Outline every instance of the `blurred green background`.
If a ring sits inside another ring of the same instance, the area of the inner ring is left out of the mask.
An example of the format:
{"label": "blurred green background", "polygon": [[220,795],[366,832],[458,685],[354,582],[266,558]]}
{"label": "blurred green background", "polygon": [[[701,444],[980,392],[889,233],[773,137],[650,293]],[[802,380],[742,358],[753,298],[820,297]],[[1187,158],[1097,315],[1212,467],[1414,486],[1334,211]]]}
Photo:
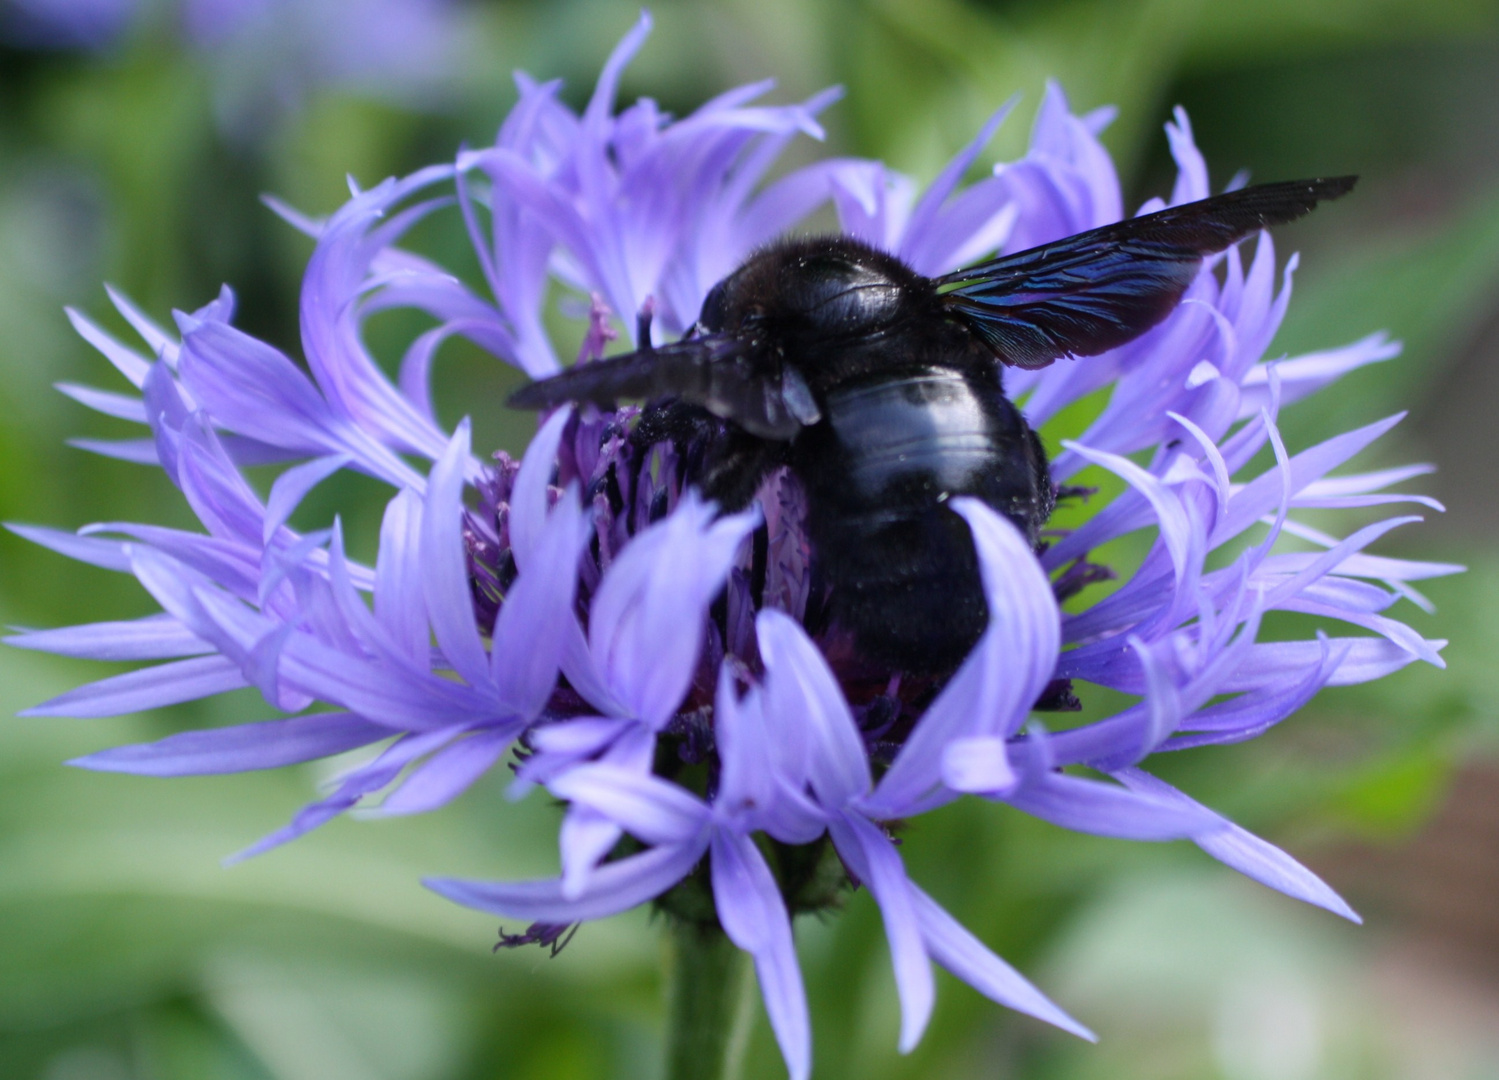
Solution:
{"label": "blurred green background", "polygon": [[[1161,771],[1321,871],[1368,916],[1361,930],[1244,882],[1187,845],[1132,845],[1075,836],[987,805],[960,804],[920,821],[903,849],[916,879],[1103,1038],[1092,1048],[999,1009],[944,975],[932,1031],[909,1058],[895,1054],[897,1011],[877,910],[859,893],[840,915],[797,928],[813,1006],[818,1078],[1464,1079],[1499,1076],[1499,672],[1499,505],[1493,498],[1499,427],[1499,7],[1491,0],[751,0],[698,4],[656,3],[656,32],[625,78],[624,97],[651,94],[680,115],[723,87],[773,74],[783,101],[841,82],[848,95],[826,115],[830,151],[874,155],[925,180],[1016,89],[1026,98],[985,160],[1017,156],[1045,78],[1059,78],[1079,110],[1116,103],[1120,119],[1105,133],[1132,205],[1169,189],[1172,168],[1160,125],[1184,104],[1219,185],[1243,167],[1260,180],[1357,171],[1358,195],[1281,232],[1279,251],[1303,251],[1291,313],[1271,355],[1335,345],[1383,327],[1407,344],[1403,358],[1358,373],[1284,417],[1292,447],[1402,408],[1413,414],[1367,465],[1434,459],[1442,471],[1419,485],[1448,502],[1447,516],[1384,541],[1380,552],[1467,563],[1470,573],[1431,585],[1438,614],[1401,610],[1426,637],[1452,638],[1447,672],[1413,668],[1372,686],[1332,691],[1258,743],[1176,756]],[[644,912],[585,928],[557,960],[535,950],[490,955],[495,923],[424,892],[421,874],[522,877],[554,871],[555,812],[540,800],[508,805],[498,776],[441,813],[417,820],[340,820],[296,844],[227,871],[218,860],[285,821],[331,772],[328,765],[243,777],[164,781],[73,772],[60,763],[83,752],[193,726],[261,718],[265,706],[249,695],[112,721],[6,720],[0,738],[0,1076],[52,1080],[444,1080],[655,1076],[660,1054],[659,938]],[[189,35],[176,4],[76,3],[127,15],[101,44],[45,42],[37,29],[41,0],[0,0],[0,440],[0,518],[65,526],[122,518],[187,523],[185,508],[158,472],[69,449],[66,438],[126,434],[51,389],[60,380],[108,385],[111,372],[66,326],[64,303],[117,327],[100,282],[119,285],[156,316],[204,303],[225,280],[241,294],[241,325],[295,352],[298,274],[311,246],[258,203],[268,191],[313,214],[338,206],[348,174],[366,185],[488,140],[514,98],[510,70],[563,78],[576,105],[636,8],[616,1],[419,4],[431,35],[403,30],[395,0],[307,0],[322,18]],[[0,619],[24,627],[135,616],[151,607],[132,582],[43,552],[0,535]],[[0,650],[0,710],[8,716],[105,669]],[[522,438],[498,406],[505,377],[493,361],[465,353],[445,362],[447,419],[489,397],[491,438]],[[762,1017],[753,1034],[747,1076],[785,1075]],[[373,495],[356,485],[326,494],[321,511]],[[454,239],[436,230],[420,242],[454,252]]]}

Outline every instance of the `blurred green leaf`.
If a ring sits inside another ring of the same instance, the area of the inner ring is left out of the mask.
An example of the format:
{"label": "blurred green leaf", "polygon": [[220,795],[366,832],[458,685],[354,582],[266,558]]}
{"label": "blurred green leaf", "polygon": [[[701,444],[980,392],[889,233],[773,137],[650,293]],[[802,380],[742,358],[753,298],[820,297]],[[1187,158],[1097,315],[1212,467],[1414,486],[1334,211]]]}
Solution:
{"label": "blurred green leaf", "polygon": [[[568,1008],[577,1015],[642,1021],[636,999],[616,989],[653,978],[655,949],[644,911],[587,928],[574,949],[552,962],[538,951],[490,956],[495,920],[447,903],[419,886],[424,874],[517,877],[554,873],[555,812],[540,799],[510,806],[499,789],[503,778],[469,796],[447,815],[365,822],[345,820],[241,867],[222,868],[219,860],[284,821],[314,793],[311,770],[167,781],[69,770],[62,761],[98,747],[155,735],[139,717],[108,721],[12,720],[0,733],[0,909],[9,930],[0,944],[0,1032],[110,1016],[189,994],[203,995],[277,1079],[307,1076],[435,1077],[462,1074],[461,1065],[487,1041],[470,1019],[494,1011]],[[0,651],[0,706],[11,712],[76,682],[86,666]],[[645,1020],[655,1015],[654,994],[646,994]],[[323,1048],[301,1056],[297,1045]],[[610,1075],[634,1075],[611,1064]]]}
{"label": "blurred green leaf", "polygon": [[1386,840],[1409,836],[1438,806],[1450,779],[1452,764],[1449,756],[1432,748],[1409,751],[1367,764],[1342,780],[1340,791],[1330,800],[1329,809],[1335,817],[1364,837]]}
{"label": "blurred green leaf", "polygon": [[1336,392],[1319,395],[1313,404],[1288,409],[1284,426],[1291,444],[1304,444],[1319,433],[1344,430],[1421,402],[1441,382],[1441,376],[1492,309],[1499,280],[1499,191],[1494,189],[1438,227],[1408,236],[1392,230],[1362,241],[1350,236],[1336,252],[1323,252],[1297,275],[1293,301],[1273,349],[1290,354],[1337,346],[1382,328],[1404,343],[1404,354],[1395,360],[1352,375],[1338,385]]}

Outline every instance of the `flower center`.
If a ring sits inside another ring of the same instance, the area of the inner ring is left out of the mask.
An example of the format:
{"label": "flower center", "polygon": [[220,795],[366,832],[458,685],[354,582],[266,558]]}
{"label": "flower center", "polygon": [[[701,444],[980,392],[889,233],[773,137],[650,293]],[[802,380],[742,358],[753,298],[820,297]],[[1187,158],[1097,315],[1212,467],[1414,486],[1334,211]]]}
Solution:
{"label": "flower center", "polygon": [[[746,684],[764,673],[754,634],[755,617],[763,608],[778,608],[798,620],[828,660],[852,709],[873,765],[891,763],[920,715],[942,689],[951,673],[911,673],[862,657],[833,614],[833,598],[806,531],[806,497],[795,475],[783,468],[771,474],[756,494],[764,518],[740,553],[721,591],[709,606],[696,674],[671,723],[661,732],[660,763],[670,775],[704,766],[705,795],[716,785],[717,757],[713,719],[714,692],[719,670],[726,663]],[[565,485],[578,482],[593,516],[594,536],[579,568],[578,607],[586,623],[589,606],[613,560],[630,540],[673,510],[702,456],[711,431],[663,441],[641,435],[634,406],[608,411],[585,406],[568,423],[560,445],[551,495],[556,499]],[[481,503],[465,531],[472,597],[481,627],[491,627],[517,574],[509,539],[509,502],[519,465],[501,451],[480,490]],[[1078,559],[1053,580],[1058,602],[1075,595],[1089,585],[1115,577],[1110,568]],[[562,678],[552,696],[542,722],[589,714],[595,710]],[[1067,679],[1049,685],[1033,707],[1045,711],[1073,711],[1081,707]],[[1088,497],[1090,489],[1062,487],[1057,498]]]}

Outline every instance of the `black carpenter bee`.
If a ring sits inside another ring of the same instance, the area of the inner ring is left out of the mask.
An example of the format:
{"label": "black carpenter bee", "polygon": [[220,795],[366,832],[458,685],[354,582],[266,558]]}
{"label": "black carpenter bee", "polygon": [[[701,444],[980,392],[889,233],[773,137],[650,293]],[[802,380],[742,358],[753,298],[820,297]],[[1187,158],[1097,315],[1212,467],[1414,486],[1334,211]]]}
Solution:
{"label": "black carpenter bee", "polygon": [[1258,230],[1287,222],[1352,189],[1356,177],[1338,177],[1258,185],[1123,221],[934,278],[922,277],[893,256],[845,236],[789,240],[759,251],[709,291],[696,324],[677,342],[652,348],[646,320],[640,350],[576,367],[524,387],[511,398],[511,405],[538,410],[570,402],[649,401],[633,435],[640,442],[697,439],[702,451],[687,478],[728,511],[746,506],[770,471],[787,465],[806,491],[809,535],[831,590],[832,613],[865,658],[901,671],[932,673],[953,668],[976,642],[989,618],[968,526],[944,504],[953,495],[975,496],[1006,516],[1036,544],[1057,499],[1041,442],[1003,390],[1000,364],[1037,369],[1061,357],[1095,355],[1128,342],[1167,317],[1196,275],[1203,259]]}

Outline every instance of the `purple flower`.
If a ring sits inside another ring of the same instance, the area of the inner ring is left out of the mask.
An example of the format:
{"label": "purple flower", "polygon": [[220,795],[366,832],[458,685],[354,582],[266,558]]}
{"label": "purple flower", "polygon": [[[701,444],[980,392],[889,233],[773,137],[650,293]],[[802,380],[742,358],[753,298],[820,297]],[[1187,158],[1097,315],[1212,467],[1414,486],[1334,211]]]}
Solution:
{"label": "purple flower", "polygon": [[8,0],[0,12],[0,38],[11,44],[29,48],[95,50],[107,49],[121,38],[135,14],[137,0]]}
{"label": "purple flower", "polygon": [[419,104],[437,95],[463,53],[463,15],[456,0],[181,0],[177,17],[185,44],[211,62],[219,119],[226,132],[243,137],[281,112],[297,107],[311,90],[322,87],[335,87],[405,104]]}
{"label": "purple flower", "polygon": [[[187,48],[210,63],[219,117],[226,134],[249,136],[282,111],[298,106],[311,89],[334,86],[405,104],[419,104],[438,95],[463,53],[464,15],[457,0],[179,0],[166,9]],[[22,47],[98,51],[118,45],[132,29],[151,23],[162,6],[137,0],[7,0],[0,8],[0,39]]]}
{"label": "purple flower", "polygon": [[[1277,288],[1272,243],[1262,235],[1247,267],[1236,248],[1212,259],[1165,322],[1112,353],[1007,375],[1007,390],[1038,428],[1072,402],[1110,386],[1109,405],[1051,464],[1060,485],[1090,466],[1116,474],[1127,489],[1038,553],[1005,518],[972,499],[955,499],[978,553],[990,626],[957,671],[938,676],[883,669],[858,654],[833,618],[795,477],[774,473],[748,513],[722,517],[690,488],[706,437],[654,443],[634,430],[635,409],[559,411],[546,420],[521,461],[474,456],[466,422],[450,435],[435,420],[428,387],[440,343],[462,335],[535,377],[559,368],[543,319],[548,303],[589,305],[581,364],[619,335],[684,332],[709,286],[758,245],[829,203],[846,228],[931,274],[1116,220],[1123,210],[1115,173],[1096,136],[1108,114],[1073,117],[1057,88],[1046,93],[1027,157],[960,191],[957,185],[1009,107],[924,191],[876,162],[832,159],[764,183],[770,165],[832,95],[791,106],[754,106],[766,85],[730,92],[676,121],[647,100],[615,113],[615,82],[649,27],[644,20],[618,47],[581,117],[559,103],[556,86],[519,77],[520,99],[492,147],[358,194],[325,223],[282,212],[317,239],[302,293],[302,366],[233,327],[229,292],[165,333],[120,296],[114,302],[148,347],[141,354],[74,312],[74,323],[140,393],[62,387],[85,406],[149,425],[150,437],[84,448],[160,467],[184,493],[203,533],[114,521],[71,533],[18,525],[17,531],[74,558],[134,574],[163,607],[148,619],[18,634],[11,644],[83,656],[165,662],[75,689],[32,714],[107,716],[254,685],[279,718],[102,752],[77,765],[170,776],[272,767],[389,741],[376,756],[246,855],[292,838],[385,789],[386,813],[426,811],[448,802],[514,749],[517,798],[538,784],[565,801],[557,879],[503,884],[433,879],[431,888],[464,904],[538,924],[509,941],[558,941],[563,927],[653,901],[682,918],[687,896],[754,959],[769,1015],[794,1077],[810,1070],[809,1019],[790,926],[795,914],[828,906],[843,886],[866,885],[882,912],[902,1007],[901,1049],[914,1047],[933,1008],[933,959],[995,1000],[1087,1035],[908,879],[890,826],[970,794],[1075,830],[1153,842],[1188,838],[1219,860],[1290,895],[1357,919],[1332,890],[1289,857],[1149,774],[1141,765],[1153,753],[1249,739],[1287,718],[1324,686],[1370,681],[1418,659],[1441,666],[1440,647],[1385,612],[1403,597],[1427,607],[1413,583],[1460,568],[1367,554],[1370,544],[1412,516],[1389,517],[1337,538],[1298,521],[1298,510],[1434,502],[1388,491],[1426,467],[1332,474],[1399,420],[1396,416],[1290,454],[1275,426],[1280,407],[1398,350],[1381,336],[1280,362],[1262,359],[1288,304],[1293,258]],[[347,559],[339,520],[306,534],[286,524],[308,491],[342,468],[362,472],[392,487],[373,568]],[[397,244],[415,221],[456,204],[474,242],[484,281],[475,289]],[[392,383],[362,343],[364,318],[393,306],[420,310],[437,324],[412,342]],[[1051,733],[1032,714],[1065,707],[1091,683],[1138,699],[1112,716]],[[1089,603],[1088,586],[1113,574],[1089,560],[1102,544],[1143,530],[1152,543],[1142,563],[1113,593]],[[1181,113],[1167,131],[1179,169],[1173,204],[1209,195],[1206,170]],[[1279,609],[1353,627],[1304,640],[1259,642],[1260,619]],[[264,498],[243,477],[245,465],[283,465]],[[1250,470],[1267,446],[1276,464]]]}

